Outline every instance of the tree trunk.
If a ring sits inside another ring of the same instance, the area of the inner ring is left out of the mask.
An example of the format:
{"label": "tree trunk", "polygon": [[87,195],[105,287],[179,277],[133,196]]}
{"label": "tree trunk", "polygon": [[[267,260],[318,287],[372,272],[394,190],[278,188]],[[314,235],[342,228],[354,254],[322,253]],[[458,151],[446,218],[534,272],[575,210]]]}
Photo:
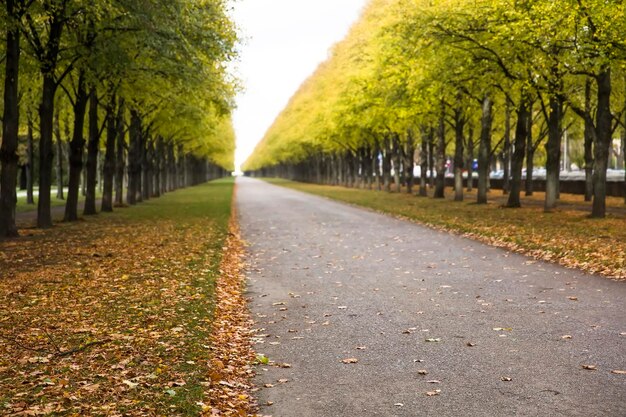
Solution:
{"label": "tree trunk", "polygon": [[76,99],[73,106],[74,114],[74,123],[72,140],[69,145],[70,152],[69,157],[69,174],[68,193],[65,210],[64,221],[76,221],[78,218],[78,200],[80,188],[80,183],[81,173],[83,166],[83,157],[85,141],[83,137],[84,127],[84,122],[88,97],[85,84],[84,73],[80,72],[78,80]]}
{"label": "tree trunk", "polygon": [[401,167],[402,153],[402,149],[400,145],[399,135],[394,133],[392,136],[393,155],[394,175],[394,180],[396,192],[401,193]]}
{"label": "tree trunk", "polygon": [[428,196],[427,189],[427,181],[428,159],[428,145],[430,141],[429,137],[430,129],[422,128],[421,131],[421,139],[420,162],[420,184],[419,191],[418,195],[424,197]]}
{"label": "tree trunk", "polygon": [[378,141],[375,147],[372,160],[373,166],[373,170],[375,177],[375,186],[377,191],[382,191],[381,170],[379,155],[381,155],[380,148]]}
{"label": "tree trunk", "polygon": [[594,128],[594,124],[592,119],[591,94],[591,80],[587,78],[585,86],[585,107],[584,130],[584,149],[585,171],[585,201],[592,201],[593,193],[593,163],[594,159],[593,154],[593,146],[595,133]]}
{"label": "tree trunk", "polygon": [[125,149],[126,145],[125,140],[125,129],[124,125],[125,119],[125,112],[124,99],[120,98],[116,119],[116,152],[115,175],[115,206],[120,207],[124,204],[123,194],[126,159],[125,158]]}
{"label": "tree trunk", "polygon": [[505,124],[504,141],[503,158],[504,162],[503,167],[503,181],[502,190],[504,195],[508,194],[510,190],[510,177],[511,155],[511,116],[510,105],[509,100],[506,100],[505,113]]}
{"label": "tree trunk", "polygon": [[413,132],[410,128],[407,132],[407,141],[405,145],[404,153],[404,168],[406,180],[407,192],[408,194],[412,194],[413,189],[414,177],[413,171],[414,169],[415,140]]}
{"label": "tree trunk", "polygon": [[27,123],[27,204],[34,204],[33,186],[34,172],[34,161],[33,138],[33,123],[31,117],[29,113]]}
{"label": "tree trunk", "polygon": [[40,228],[47,228],[52,227],[51,206],[50,196],[51,186],[51,177],[53,157],[52,145],[53,123],[54,99],[56,89],[56,85],[52,74],[46,73],[44,77],[41,103],[39,108],[40,124],[39,163],[39,192],[38,205],[37,226]]}
{"label": "tree trunk", "polygon": [[432,127],[430,129],[431,131],[428,136],[429,140],[428,145],[428,164],[429,186],[434,189],[435,184],[435,166],[434,137],[434,133]]}
{"label": "tree trunk", "polygon": [[140,192],[141,172],[140,138],[141,132],[141,123],[138,112],[135,110],[131,110],[131,118],[129,132],[128,172],[128,179],[127,202],[130,205],[135,205],[137,201],[138,190]]}
{"label": "tree trunk", "polygon": [[548,141],[545,148],[547,153],[546,172],[546,189],[544,207],[544,211],[550,211],[556,207],[559,192],[561,148],[563,102],[562,98],[554,95],[550,98],[549,105],[550,109],[548,121]]}
{"label": "tree trunk", "polygon": [[[19,122],[19,106],[18,87],[20,48],[20,36],[19,27],[16,22],[10,29],[6,29],[5,81],[4,86],[4,106],[2,124],[2,142],[0,149],[0,237],[18,237],[15,214],[17,201],[16,190],[18,163],[19,159],[17,154]],[[18,18],[18,8],[14,0],[7,0],[5,5],[8,18],[13,19]]]}
{"label": "tree trunk", "polygon": [[390,179],[391,173],[391,141],[389,138],[385,138],[384,143],[383,157],[382,166],[383,174],[383,187],[386,192],[391,192],[391,177]]}
{"label": "tree trunk", "polygon": [[62,140],[59,123],[59,112],[56,110],[54,118],[54,133],[56,137],[56,151],[57,161],[56,165],[57,187],[57,191],[56,198],[64,201],[64,196],[63,187],[64,183],[63,178],[63,147]]}
{"label": "tree trunk", "polygon": [[474,141],[473,134],[474,134],[472,125],[470,125],[468,135],[468,139],[467,162],[467,191],[470,192],[473,190],[474,186],[473,175],[474,153]]}
{"label": "tree trunk", "polygon": [[148,135],[142,135],[142,149],[141,147],[142,155],[142,200],[145,201],[150,199],[151,195],[152,186],[151,182],[152,178],[152,155],[150,151],[151,145],[151,139],[146,136]]}
{"label": "tree trunk", "polygon": [[435,160],[436,166],[436,172],[435,189],[433,197],[436,198],[445,198],[445,182],[446,160],[445,150],[446,146],[445,137],[445,105],[442,101],[440,110],[438,130],[437,133],[437,143]]}
{"label": "tree trunk", "polygon": [[528,133],[528,119],[530,118],[529,99],[527,93],[523,91],[521,95],[519,105],[517,111],[517,118],[515,134],[514,152],[512,160],[512,178],[510,192],[506,207],[521,207],[520,195],[521,191],[521,185],[523,164],[526,151],[525,147]]}
{"label": "tree trunk", "polygon": [[50,196],[53,158],[53,119],[55,94],[58,86],[55,80],[55,72],[57,68],[60,43],[63,27],[65,23],[65,3],[54,9],[49,26],[48,37],[44,55],[39,58],[40,71],[43,79],[42,94],[39,109],[40,125],[39,170],[39,192],[37,216],[37,227],[42,228],[52,227],[51,204]]}
{"label": "tree trunk", "polygon": [[529,113],[527,133],[526,158],[526,169],[525,192],[525,196],[532,196],[534,191],[533,177],[534,163],[534,159],[535,145],[532,132],[533,122],[533,103],[531,102],[529,106]]}
{"label": "tree trunk", "polygon": [[488,180],[490,168],[491,138],[493,117],[492,116],[493,103],[488,93],[485,95],[482,102],[481,125],[481,133],[479,146],[478,165],[478,185],[477,204],[487,204],[487,194]]}
{"label": "tree trunk", "polygon": [[609,154],[612,142],[612,117],[610,105],[611,85],[611,75],[610,68],[607,64],[596,77],[597,91],[596,133],[595,137],[596,141],[594,148],[593,181],[593,200],[591,218],[604,218],[606,214],[606,180]]}
{"label": "tree trunk", "polygon": [[100,139],[98,121],[98,101],[96,88],[92,87],[90,91],[89,124],[89,137],[87,153],[86,174],[86,195],[83,215],[93,215],[97,214],[96,205],[96,193],[98,166],[99,141]]}
{"label": "tree trunk", "polygon": [[463,134],[465,126],[465,120],[462,108],[457,106],[454,111],[455,133],[455,144],[454,167],[454,184],[455,194],[454,201],[463,201],[464,196],[462,176],[463,167],[464,151],[463,144],[464,146],[464,139]]}
{"label": "tree trunk", "polygon": [[113,181],[115,173],[115,158],[116,160],[115,150],[117,131],[115,112],[115,105],[116,99],[114,95],[108,99],[110,100],[106,107],[106,133],[105,156],[103,170],[103,186],[101,207],[101,211],[106,212],[113,212]]}

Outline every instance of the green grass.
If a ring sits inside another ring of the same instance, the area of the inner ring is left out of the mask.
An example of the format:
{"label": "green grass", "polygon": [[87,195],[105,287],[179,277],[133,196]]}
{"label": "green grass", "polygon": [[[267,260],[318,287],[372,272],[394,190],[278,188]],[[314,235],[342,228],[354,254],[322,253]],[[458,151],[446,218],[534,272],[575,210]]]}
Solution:
{"label": "green grass", "polygon": [[577,267],[592,273],[601,273],[612,277],[626,278],[626,218],[619,214],[609,214],[606,219],[590,219],[587,212],[575,209],[573,205],[566,205],[548,214],[534,201],[527,199],[522,202],[525,207],[517,209],[503,208],[499,200],[486,205],[479,205],[467,199],[463,202],[450,201],[451,192],[448,188],[448,199],[419,198],[414,195],[300,183],[279,179],[264,179],[270,183],[322,196],[412,220],[429,226],[467,235],[479,240],[542,259],[560,263],[569,267]]}
{"label": "green grass", "polygon": [[[58,224],[50,230],[29,229],[20,240],[0,242],[0,297],[13,300],[10,308],[0,312],[0,334],[9,338],[0,340],[0,369],[6,370],[0,383],[0,414],[12,414],[15,403],[32,410],[54,406],[64,410],[55,414],[82,415],[200,415],[209,371],[210,341],[215,305],[215,288],[230,220],[234,180],[230,178],[176,191],[131,207],[117,209],[113,212],[90,216],[79,222]],[[36,354],[23,347],[33,347],[40,351],[37,356],[49,356],[48,363],[33,363],[26,360]],[[60,348],[66,352],[79,348],[76,354],[56,358]],[[105,341],[82,351],[80,347],[93,341]],[[26,289],[28,298],[13,295]],[[124,380],[139,384],[128,389]],[[47,379],[53,382],[47,385],[40,382]],[[98,385],[91,391],[83,388]],[[19,343],[4,342],[16,339]]]}
{"label": "green grass", "polygon": [[[37,211],[37,191],[35,191],[34,200],[35,200],[34,204],[27,204],[27,200],[26,196],[18,196],[17,200],[16,211],[18,213],[33,211]],[[63,199],[63,200],[56,198],[56,189],[51,192],[51,207],[65,206],[67,200]],[[79,208],[84,202],[85,198],[81,192],[79,195]],[[102,193],[98,190],[96,193],[96,199],[100,199],[102,197]],[[65,193],[63,197],[67,198],[67,193]]]}

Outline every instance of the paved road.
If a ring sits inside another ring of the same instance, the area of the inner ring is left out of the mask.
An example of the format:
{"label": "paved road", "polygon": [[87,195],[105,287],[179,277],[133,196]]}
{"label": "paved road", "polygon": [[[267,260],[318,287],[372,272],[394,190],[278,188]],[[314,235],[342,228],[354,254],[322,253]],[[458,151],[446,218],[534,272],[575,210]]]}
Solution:
{"label": "paved road", "polygon": [[[466,239],[335,202],[249,179],[239,179],[237,200],[243,235],[249,244],[249,289],[252,313],[259,329],[257,350],[279,364],[287,363],[292,367],[262,366],[258,371],[259,401],[263,404],[262,413],[276,417],[341,416],[626,416],[626,376],[610,372],[626,369],[626,284],[539,262]],[[342,359],[357,358],[357,363],[343,364]],[[596,370],[584,370],[582,365],[594,365]]]}

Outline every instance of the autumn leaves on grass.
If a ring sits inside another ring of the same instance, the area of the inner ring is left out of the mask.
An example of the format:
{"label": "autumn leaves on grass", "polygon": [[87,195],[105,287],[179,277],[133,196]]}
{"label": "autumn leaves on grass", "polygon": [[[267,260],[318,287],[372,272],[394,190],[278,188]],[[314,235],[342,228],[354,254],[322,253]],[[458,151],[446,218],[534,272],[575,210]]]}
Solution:
{"label": "autumn leaves on grass", "polygon": [[[4,307],[0,312],[0,372],[3,376],[0,398],[1,414],[18,415],[63,414],[78,415],[197,415],[224,401],[212,396],[218,386],[244,384],[243,379],[231,380],[231,368],[243,369],[242,378],[246,377],[245,308],[237,285],[240,251],[233,235],[223,247],[227,234],[233,183],[206,185],[178,192],[144,206],[74,224],[64,224],[44,232],[38,231],[21,240],[1,242],[0,272],[0,301]],[[246,415],[250,401],[236,398],[237,415]],[[216,369],[224,374],[217,379]]]}

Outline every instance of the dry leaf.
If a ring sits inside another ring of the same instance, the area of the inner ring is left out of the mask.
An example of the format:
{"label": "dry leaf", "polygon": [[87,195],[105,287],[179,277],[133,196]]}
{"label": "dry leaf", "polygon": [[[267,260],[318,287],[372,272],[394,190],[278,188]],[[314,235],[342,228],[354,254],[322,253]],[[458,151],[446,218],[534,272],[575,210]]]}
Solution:
{"label": "dry leaf", "polygon": [[586,364],[582,365],[582,368],[588,370],[595,370],[597,369],[596,365],[589,365]]}
{"label": "dry leaf", "polygon": [[358,359],[356,358],[346,358],[348,359],[343,359],[341,362],[345,364],[353,364],[358,363]]}
{"label": "dry leaf", "polygon": [[626,370],[612,370],[611,373],[615,374],[619,374],[623,375],[626,374]]}
{"label": "dry leaf", "polygon": [[438,390],[430,391],[426,392],[426,395],[430,397],[431,396],[436,396],[440,394],[441,390],[437,389]]}

